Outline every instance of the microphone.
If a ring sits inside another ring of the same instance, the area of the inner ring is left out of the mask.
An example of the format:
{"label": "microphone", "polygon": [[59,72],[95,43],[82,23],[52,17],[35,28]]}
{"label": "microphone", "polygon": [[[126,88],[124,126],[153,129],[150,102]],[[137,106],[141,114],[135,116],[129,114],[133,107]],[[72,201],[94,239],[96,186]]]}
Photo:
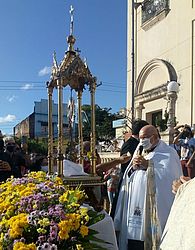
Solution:
{"label": "microphone", "polygon": [[138,151],[138,155],[142,155],[143,149],[143,145],[140,145]]}
{"label": "microphone", "polygon": [[[131,174],[132,174],[135,170],[138,169],[139,166],[137,165],[137,168],[134,168],[133,166],[136,166],[136,165],[133,165],[133,162],[130,168],[129,168],[128,175],[130,177]],[[143,145],[139,145],[139,147],[136,154],[137,156],[141,156],[143,151]],[[131,160],[132,163],[133,159]],[[134,155],[135,156],[135,155]]]}

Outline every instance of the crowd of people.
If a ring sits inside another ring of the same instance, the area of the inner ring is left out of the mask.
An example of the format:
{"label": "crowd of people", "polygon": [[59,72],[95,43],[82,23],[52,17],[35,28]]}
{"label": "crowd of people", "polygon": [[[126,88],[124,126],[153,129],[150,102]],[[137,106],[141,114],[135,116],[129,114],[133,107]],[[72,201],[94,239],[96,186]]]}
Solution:
{"label": "crowd of people", "polygon": [[[110,204],[110,208],[109,212],[113,220],[120,250],[148,250],[152,249],[173,250],[177,249],[190,250],[195,249],[195,241],[192,233],[189,233],[188,226],[193,229],[194,208],[195,200],[192,195],[195,183],[194,179],[195,175],[195,140],[193,131],[189,125],[180,125],[175,127],[173,144],[169,146],[161,139],[157,128],[143,120],[135,120],[132,125],[132,129],[130,134],[124,133],[124,141],[120,149],[120,157],[114,159],[108,162],[102,163],[98,153],[96,151],[97,158],[96,173],[102,177],[107,186],[107,193]],[[38,171],[44,169],[43,165],[47,166],[47,158],[44,156],[28,155],[25,148],[17,145],[13,137],[0,137],[0,182],[4,181],[12,175],[19,178],[29,171]],[[84,142],[84,171],[90,174],[90,142]],[[118,152],[119,147],[115,146]]]}
{"label": "crowd of people", "polygon": [[0,136],[0,182],[4,181],[8,178],[12,176],[16,178],[20,178],[30,171],[37,171],[44,170],[44,166],[47,166],[47,158],[46,156],[35,153],[28,154],[26,146],[26,144],[20,144],[22,145],[17,144],[14,138],[10,136],[4,137]]}
{"label": "crowd of people", "polygon": [[[190,229],[194,228],[193,222],[194,214],[194,200],[192,196],[193,190],[195,183],[193,178],[195,177],[195,140],[193,131],[189,125],[180,125],[175,127],[173,144],[169,146],[160,139],[160,135],[157,129],[153,126],[148,124],[144,124],[145,121],[139,120],[133,123],[132,130],[132,135],[124,141],[121,151],[121,158],[124,162],[117,166],[117,159],[97,166],[97,170],[112,174],[113,170],[117,171],[119,177],[115,183],[114,198],[110,199],[112,203],[111,215],[113,219],[120,250],[132,249],[133,250],[153,249],[172,250],[180,249],[191,250],[195,249],[194,231],[189,234],[188,223],[191,225]],[[125,161],[126,154],[131,156]],[[178,223],[178,217],[180,217],[180,223]]]}

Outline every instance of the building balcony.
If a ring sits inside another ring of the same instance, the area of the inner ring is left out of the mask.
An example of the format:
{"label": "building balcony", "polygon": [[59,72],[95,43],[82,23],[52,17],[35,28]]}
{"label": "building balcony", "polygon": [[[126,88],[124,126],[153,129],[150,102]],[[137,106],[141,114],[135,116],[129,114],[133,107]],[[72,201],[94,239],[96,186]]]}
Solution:
{"label": "building balcony", "polygon": [[157,22],[165,18],[169,11],[169,0],[146,0],[143,2],[142,9],[142,27],[145,31],[146,30]]}

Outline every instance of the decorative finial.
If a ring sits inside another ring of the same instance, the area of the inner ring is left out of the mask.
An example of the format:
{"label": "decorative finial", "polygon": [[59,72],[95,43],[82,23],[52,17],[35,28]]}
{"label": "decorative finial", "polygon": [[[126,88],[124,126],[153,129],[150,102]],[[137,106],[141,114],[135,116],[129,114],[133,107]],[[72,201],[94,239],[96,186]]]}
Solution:
{"label": "decorative finial", "polygon": [[72,5],[70,7],[70,11],[69,11],[71,19],[70,26],[70,35],[73,35],[73,27],[74,19],[73,12],[74,14],[74,9]]}
{"label": "decorative finial", "polygon": [[51,78],[58,73],[58,68],[59,70],[57,61],[56,57],[56,53],[54,50],[53,55],[53,63],[52,68],[51,72],[52,70]]}
{"label": "decorative finial", "polygon": [[54,66],[57,70],[58,69],[58,65],[56,57],[56,51],[54,51],[53,54],[53,68]]}
{"label": "decorative finial", "polygon": [[73,35],[73,24],[74,20],[73,19],[73,15],[74,9],[72,5],[70,6],[70,10],[69,12],[71,16],[70,29],[70,34],[67,38],[67,40],[68,44],[69,44],[67,53],[71,52],[75,53],[74,48],[75,47],[73,47],[76,40]]}

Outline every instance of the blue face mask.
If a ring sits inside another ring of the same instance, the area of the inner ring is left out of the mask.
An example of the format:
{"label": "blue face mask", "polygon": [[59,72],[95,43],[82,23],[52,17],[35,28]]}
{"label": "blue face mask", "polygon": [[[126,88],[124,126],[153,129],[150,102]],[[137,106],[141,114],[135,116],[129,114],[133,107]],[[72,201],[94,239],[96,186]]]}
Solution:
{"label": "blue face mask", "polygon": [[143,138],[145,139],[140,139],[140,145],[142,145],[144,150],[149,150],[152,146],[152,142],[151,144],[150,138]]}

